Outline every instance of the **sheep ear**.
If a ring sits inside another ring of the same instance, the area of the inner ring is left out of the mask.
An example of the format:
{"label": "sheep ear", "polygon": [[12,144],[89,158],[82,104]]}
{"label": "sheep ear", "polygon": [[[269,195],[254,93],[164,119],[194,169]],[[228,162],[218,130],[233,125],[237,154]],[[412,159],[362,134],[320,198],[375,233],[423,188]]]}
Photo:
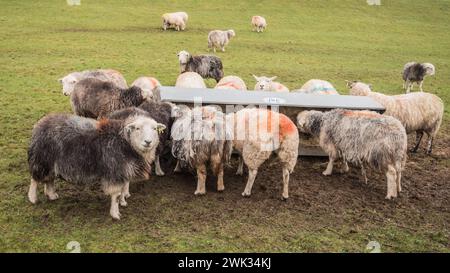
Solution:
{"label": "sheep ear", "polygon": [[276,79],[278,77],[276,76],[272,77],[269,79],[272,80],[272,81]]}
{"label": "sheep ear", "polygon": [[166,128],[167,127],[163,124],[159,123],[157,123],[156,128],[155,128],[158,133],[163,133]]}

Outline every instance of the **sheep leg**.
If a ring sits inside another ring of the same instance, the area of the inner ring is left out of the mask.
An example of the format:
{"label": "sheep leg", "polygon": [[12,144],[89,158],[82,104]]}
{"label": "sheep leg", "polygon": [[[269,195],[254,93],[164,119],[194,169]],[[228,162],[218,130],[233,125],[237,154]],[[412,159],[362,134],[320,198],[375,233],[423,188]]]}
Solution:
{"label": "sheep leg", "polygon": [[206,167],[204,164],[197,167],[197,188],[195,192],[193,193],[196,195],[204,195],[206,192],[205,186],[206,180],[206,174],[207,172]]}
{"label": "sheep leg", "polygon": [[388,169],[386,173],[387,183],[387,194],[386,199],[396,198],[397,196],[397,177],[396,173],[397,173],[393,165],[388,165]]}
{"label": "sheep leg", "polygon": [[217,184],[217,191],[222,192],[220,191],[224,191],[224,187],[223,174],[224,176],[223,164],[221,163],[219,167],[218,177]]}
{"label": "sheep leg", "polygon": [[423,87],[423,80],[419,82],[419,88],[421,92],[423,92],[422,85]]}
{"label": "sheep leg", "polygon": [[115,191],[110,194],[111,198],[111,201],[110,214],[114,220],[120,220],[119,204],[118,200],[121,194],[121,192],[119,191]]}
{"label": "sheep leg", "polygon": [[37,192],[38,184],[34,179],[31,179],[31,181],[28,193],[28,198],[31,203],[36,204],[38,200],[38,196]]}
{"label": "sheep leg", "polygon": [[365,168],[363,164],[361,162],[361,172],[364,179],[365,184],[369,184],[368,183],[367,173]]}
{"label": "sheep leg", "polygon": [[181,167],[180,162],[178,159],[174,170],[175,173],[178,173],[182,171]]}
{"label": "sheep leg", "polygon": [[417,151],[419,147],[424,133],[421,131],[417,131],[416,134],[416,141],[415,145],[410,151],[414,153],[417,152]]}
{"label": "sheep leg", "polygon": [[428,141],[426,154],[428,154],[428,155],[432,153],[432,148],[434,137],[433,135],[429,135],[428,137]]}
{"label": "sheep leg", "polygon": [[160,165],[160,159],[159,155],[156,155],[155,162],[155,172],[157,176],[164,176],[165,174],[162,169]]}
{"label": "sheep leg", "polygon": [[283,189],[282,198],[283,200],[287,200],[289,196],[288,192],[289,180],[290,173],[289,171],[289,167],[287,166],[283,166],[282,172],[283,174]]}
{"label": "sheep leg", "polygon": [[396,184],[397,188],[397,192],[401,192],[402,191],[401,182],[401,176],[402,178],[401,170],[397,169]]}
{"label": "sheep leg", "polygon": [[126,181],[123,186],[122,189],[120,197],[120,205],[123,206],[127,206],[127,203],[125,198],[127,198],[131,196],[129,192],[129,181]]}
{"label": "sheep leg", "polygon": [[406,93],[410,93],[410,92],[412,88],[412,83],[408,80],[406,80]]}
{"label": "sheep leg", "polygon": [[243,175],[243,171],[244,161],[242,157],[243,156],[239,156],[239,159],[238,168],[236,172],[236,175]]}
{"label": "sheep leg", "polygon": [[347,161],[344,159],[342,159],[342,166],[341,173],[347,173],[349,171],[349,167]]}
{"label": "sheep leg", "polygon": [[334,160],[335,162],[335,158],[334,156],[330,154],[329,157],[329,162],[326,169],[323,173],[323,175],[328,176],[332,174],[333,166]]}
{"label": "sheep leg", "polygon": [[221,48],[222,52],[225,52],[225,49],[223,45]]}
{"label": "sheep leg", "polygon": [[243,193],[242,192],[242,196],[247,197],[251,195],[251,190],[257,174],[258,170],[256,169],[249,169],[249,175],[245,189]]}
{"label": "sheep leg", "polygon": [[59,197],[57,193],[56,192],[55,188],[55,184],[53,180],[49,181],[44,184],[44,192],[48,199],[52,201],[58,199]]}

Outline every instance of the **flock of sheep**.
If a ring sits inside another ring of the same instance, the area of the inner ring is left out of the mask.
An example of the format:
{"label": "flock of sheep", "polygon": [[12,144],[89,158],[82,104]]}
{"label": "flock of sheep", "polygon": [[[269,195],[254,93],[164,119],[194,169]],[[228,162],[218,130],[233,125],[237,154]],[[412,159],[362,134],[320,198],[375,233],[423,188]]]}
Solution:
{"label": "flock of sheep", "polygon": [[[444,108],[442,100],[434,94],[422,92],[409,93],[413,82],[417,82],[422,90],[422,83],[425,76],[434,74],[434,66],[430,64],[409,63],[404,66],[403,77],[407,94],[391,96],[372,91],[369,85],[356,81],[347,83],[351,95],[371,97],[387,109],[383,115],[370,111],[356,111],[337,109],[326,112],[314,111],[303,111],[298,114],[296,124],[285,115],[262,108],[245,108],[233,113],[225,113],[213,106],[188,107],[158,100],[154,93],[161,83],[153,77],[139,77],[129,87],[123,76],[115,70],[107,69],[73,72],[61,79],[63,94],[70,97],[71,106],[74,114],[50,114],[40,119],[34,127],[28,152],[28,159],[31,176],[28,198],[33,204],[38,201],[38,185],[43,183],[45,195],[51,200],[57,199],[54,180],[58,178],[79,184],[100,183],[105,193],[111,197],[110,215],[115,219],[120,219],[119,205],[126,207],[130,181],[148,180],[154,163],[156,176],[166,175],[160,165],[160,156],[164,155],[165,148],[170,148],[172,156],[177,159],[176,172],[188,169],[196,171],[197,177],[196,195],[206,194],[205,184],[208,166],[217,178],[217,191],[224,191],[224,166],[229,162],[233,150],[239,153],[239,163],[236,174],[243,175],[244,163],[248,170],[248,180],[242,195],[249,197],[259,168],[274,153],[281,163],[283,182],[282,199],[288,199],[289,177],[297,163],[299,144],[299,131],[318,138],[320,146],[329,156],[329,163],[323,175],[332,175],[334,161],[342,160],[343,171],[349,171],[348,163],[359,166],[366,181],[366,168],[379,169],[387,175],[387,200],[396,197],[401,190],[401,177],[407,158],[407,134],[415,132],[418,139],[411,151],[416,152],[424,133],[428,135],[427,153],[431,153],[433,141],[442,122]],[[217,82],[216,89],[227,89],[231,92],[247,92],[246,82],[236,76],[224,76],[222,62],[218,57],[207,55],[193,56],[184,50],[178,53],[180,72],[175,86],[186,88],[206,88],[203,78],[214,78]],[[290,91],[320,95],[340,95],[330,82],[314,79],[304,84],[300,89]],[[173,27],[177,30],[184,30],[189,16],[183,12],[163,14],[163,29]],[[255,90],[279,92],[289,92],[288,88],[271,77],[254,77],[256,81]],[[208,47],[223,49],[235,32],[230,30],[225,32],[215,31],[208,36]],[[253,16],[252,21],[254,29],[259,32],[264,30],[267,24],[263,17]]]}

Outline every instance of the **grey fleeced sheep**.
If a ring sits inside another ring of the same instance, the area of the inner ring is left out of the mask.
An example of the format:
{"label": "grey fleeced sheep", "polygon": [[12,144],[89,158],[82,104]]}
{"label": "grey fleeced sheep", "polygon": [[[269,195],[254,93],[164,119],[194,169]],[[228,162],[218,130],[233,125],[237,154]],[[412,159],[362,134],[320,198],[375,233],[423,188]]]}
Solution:
{"label": "grey fleeced sheep", "polygon": [[74,90],[71,95],[71,103],[73,112],[78,115],[86,117],[95,118],[104,117],[117,110],[128,107],[137,106],[141,104],[146,100],[151,100],[153,95],[152,92],[142,90],[139,87],[133,86],[127,89],[120,88],[111,83],[91,78],[82,80],[76,84]]}
{"label": "grey fleeced sheep", "polygon": [[187,71],[196,72],[204,78],[213,78],[218,82],[224,75],[222,61],[218,57],[210,55],[204,55],[192,56],[189,52],[182,50],[177,55],[179,59],[180,73],[189,72]]}
{"label": "grey fleeced sheep", "polygon": [[283,185],[282,197],[286,200],[289,196],[288,190],[290,173],[292,173],[296,164],[298,155],[299,137],[298,131],[294,123],[286,115],[265,109],[247,108],[227,115],[227,131],[233,141],[233,148],[237,150],[242,157],[240,161],[237,174],[243,174],[243,162],[248,168],[249,174],[246,186],[242,196],[251,196],[251,190],[260,166],[268,159],[272,153],[276,154],[282,165]]}
{"label": "grey fleeced sheep", "polygon": [[192,110],[186,107],[181,110],[181,114],[174,121],[171,132],[172,142],[172,153],[175,158],[178,159],[177,166],[175,171],[179,171],[185,167],[196,170],[198,180],[195,195],[202,195],[206,193],[205,185],[207,172],[207,164],[209,163],[210,168],[217,177],[217,191],[224,191],[223,173],[224,163],[228,162],[232,151],[232,142],[226,140],[224,114],[215,107],[207,106],[205,107],[196,107]]}
{"label": "grey fleeced sheep", "polygon": [[178,31],[183,30],[185,30],[187,23],[188,18],[188,14],[185,12],[176,12],[172,13],[166,13],[162,15],[163,24],[162,26],[164,31],[171,27]]}
{"label": "grey fleeced sheep", "polygon": [[404,81],[403,88],[406,89],[406,93],[409,93],[412,89],[414,83],[418,83],[420,91],[423,92],[423,88],[422,87],[425,76],[430,75],[435,75],[435,68],[433,64],[429,63],[422,63],[410,62],[404,65],[403,72],[402,76]]}
{"label": "grey fleeced sheep", "polygon": [[166,127],[150,118],[139,116],[131,117],[123,121],[104,119],[100,121],[67,114],[50,114],[41,119],[34,127],[28,152],[28,160],[30,172],[32,178],[28,194],[29,202],[36,203],[38,199],[37,190],[39,182],[44,184],[44,192],[50,200],[56,200],[58,196],[55,190],[54,179],[59,177],[66,181],[81,184],[88,184],[101,183],[104,193],[111,196],[111,203],[110,214],[115,219],[120,219],[119,205],[126,206],[125,198],[129,196],[129,182],[141,179],[148,179],[151,171],[150,165],[154,160],[156,148],[159,144],[158,132]]}
{"label": "grey fleeced sheep", "polygon": [[76,83],[84,79],[89,78],[95,78],[104,81],[113,83],[119,87],[124,89],[128,88],[127,83],[125,79],[120,72],[112,69],[100,69],[96,70],[88,70],[80,72],[73,72],[58,80],[63,86],[63,91],[62,91],[64,95],[69,96],[72,92]]}
{"label": "grey fleeced sheep", "polygon": [[369,85],[359,82],[355,82],[347,84],[350,88],[350,95],[367,96],[373,99],[385,107],[385,111],[384,114],[392,116],[398,119],[404,126],[408,134],[414,132],[416,133],[416,145],[410,150],[415,153],[419,147],[419,146],[424,133],[428,135],[427,153],[430,154],[432,150],[433,141],[439,130],[442,121],[444,110],[444,106],[443,102],[438,96],[429,93],[421,92],[390,96],[375,92],[372,92]]}
{"label": "grey fleeced sheep", "polygon": [[170,129],[172,126],[174,118],[178,113],[178,107],[171,103],[166,102],[144,101],[138,108],[134,107],[125,108],[114,112],[107,117],[110,119],[115,119],[124,120],[132,116],[138,115],[147,116],[155,120],[158,124],[163,124],[166,128],[165,130],[159,133],[159,144],[156,151],[155,164],[155,173],[159,176],[163,176],[164,172],[161,167],[160,162],[160,157],[163,153],[165,148],[170,140]]}
{"label": "grey fleeced sheep", "polygon": [[225,53],[225,46],[227,46],[232,37],[235,37],[235,31],[230,29],[225,31],[219,30],[214,30],[208,33],[208,49],[213,49],[215,53],[216,52],[216,48],[222,49],[220,50]]}
{"label": "grey fleeced sheep", "polygon": [[396,197],[401,190],[401,174],[404,168],[407,156],[407,137],[406,132],[400,121],[392,117],[379,114],[375,112],[367,111],[353,111],[340,109],[336,109],[328,112],[310,111],[304,111],[298,114],[297,119],[298,127],[301,132],[313,135],[319,139],[319,143],[322,148],[329,156],[329,163],[323,175],[332,175],[333,164],[336,159],[342,158],[344,165],[344,171],[348,171],[348,167],[347,162],[358,165],[362,168],[363,174],[366,181],[365,166],[380,170],[386,173],[387,181],[387,200]]}

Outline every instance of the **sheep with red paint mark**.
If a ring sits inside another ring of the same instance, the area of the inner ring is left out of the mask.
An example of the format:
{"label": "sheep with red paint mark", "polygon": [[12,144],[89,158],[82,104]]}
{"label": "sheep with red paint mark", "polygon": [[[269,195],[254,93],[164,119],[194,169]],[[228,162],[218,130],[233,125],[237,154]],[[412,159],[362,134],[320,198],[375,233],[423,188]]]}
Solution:
{"label": "sheep with red paint mark", "polygon": [[226,76],[224,77],[216,84],[215,89],[239,90],[246,91],[247,89],[247,87],[245,83],[240,77],[231,75],[230,76]]}
{"label": "sheep with red paint mark", "polygon": [[152,99],[153,97],[153,91],[156,87],[160,87],[161,85],[159,81],[155,78],[153,77],[144,76],[137,78],[131,85],[131,86],[135,86],[140,88],[141,89],[146,92],[152,93]]}
{"label": "sheep with red paint mark", "polygon": [[246,197],[251,195],[251,190],[260,166],[269,158],[271,154],[276,154],[282,166],[283,185],[282,198],[286,200],[289,196],[288,190],[290,173],[291,175],[297,162],[299,141],[299,134],[296,126],[288,117],[280,113],[265,109],[248,108],[227,115],[227,131],[233,141],[233,147],[240,153],[242,160],[239,167],[241,172],[244,163],[248,168],[249,174],[246,186],[242,195]]}

